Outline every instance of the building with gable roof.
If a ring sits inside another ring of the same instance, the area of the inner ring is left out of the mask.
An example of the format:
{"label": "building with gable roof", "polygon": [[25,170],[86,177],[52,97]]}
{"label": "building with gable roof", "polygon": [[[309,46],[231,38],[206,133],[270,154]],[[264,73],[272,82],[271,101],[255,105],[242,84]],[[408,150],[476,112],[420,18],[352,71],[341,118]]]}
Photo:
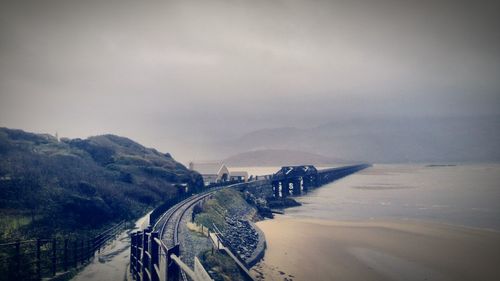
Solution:
{"label": "building with gable roof", "polygon": [[216,183],[228,181],[230,178],[230,173],[227,167],[222,163],[195,163],[191,162],[188,169],[196,171],[202,175],[205,185],[208,185],[212,183]]}

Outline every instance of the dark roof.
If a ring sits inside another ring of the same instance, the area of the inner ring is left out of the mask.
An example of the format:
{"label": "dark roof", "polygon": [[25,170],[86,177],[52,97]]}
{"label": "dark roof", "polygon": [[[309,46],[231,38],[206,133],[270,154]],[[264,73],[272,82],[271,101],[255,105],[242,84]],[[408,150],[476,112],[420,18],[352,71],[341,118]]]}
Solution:
{"label": "dark roof", "polygon": [[317,174],[317,169],[312,165],[303,165],[301,166],[283,166],[278,172],[273,175],[273,178],[290,178]]}

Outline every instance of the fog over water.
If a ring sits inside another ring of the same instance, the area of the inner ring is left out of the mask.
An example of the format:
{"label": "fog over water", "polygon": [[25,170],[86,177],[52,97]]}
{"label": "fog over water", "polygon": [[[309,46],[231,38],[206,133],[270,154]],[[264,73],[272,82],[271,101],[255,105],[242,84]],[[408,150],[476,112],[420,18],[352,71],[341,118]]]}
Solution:
{"label": "fog over water", "polygon": [[[500,33],[499,6],[497,1],[402,1],[380,0],[330,1],[314,0],[231,1],[221,0],[199,1],[29,1],[1,1],[0,9],[0,125],[9,127],[74,137],[111,133],[127,136],[147,145],[169,152],[181,160],[214,158],[221,154],[210,145],[259,129],[286,127],[310,128],[336,121],[343,121],[354,130],[365,130],[350,122],[353,118],[391,120],[402,118],[487,116],[494,128],[492,144],[497,141],[500,100]],[[474,123],[457,129],[460,133],[484,125]],[[425,152],[425,143],[434,140],[432,136],[416,144]],[[386,141],[369,135],[367,140],[382,143]],[[388,127],[385,121],[374,125],[373,129]],[[458,146],[467,150],[467,141]],[[328,148],[329,155],[335,154],[334,148]]]}

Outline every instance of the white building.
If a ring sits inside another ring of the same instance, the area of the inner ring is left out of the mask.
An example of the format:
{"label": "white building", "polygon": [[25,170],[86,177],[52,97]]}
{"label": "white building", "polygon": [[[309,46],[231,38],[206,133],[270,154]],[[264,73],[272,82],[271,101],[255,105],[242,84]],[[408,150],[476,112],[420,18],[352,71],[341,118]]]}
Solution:
{"label": "white building", "polygon": [[189,169],[196,171],[202,175],[205,185],[212,183],[224,182],[229,180],[230,173],[228,169],[224,164],[220,163],[192,163],[192,161],[189,165]]}
{"label": "white building", "polygon": [[235,181],[235,180],[247,182],[249,177],[248,172],[244,171],[231,171],[230,174],[230,179],[231,181]]}

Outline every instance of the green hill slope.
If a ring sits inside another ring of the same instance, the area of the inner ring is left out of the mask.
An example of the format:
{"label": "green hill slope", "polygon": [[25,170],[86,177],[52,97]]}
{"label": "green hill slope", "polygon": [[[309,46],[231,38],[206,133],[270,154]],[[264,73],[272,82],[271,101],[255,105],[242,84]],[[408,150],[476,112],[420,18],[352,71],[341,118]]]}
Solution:
{"label": "green hill slope", "polygon": [[180,184],[187,185],[190,191],[198,191],[203,185],[201,176],[195,172],[190,171],[167,154],[163,154],[153,149],[145,147],[129,139],[113,135],[106,135],[91,137],[87,139],[63,139],[59,141],[50,135],[29,133],[19,130],[0,128],[0,220],[1,218],[0,240],[8,240],[14,237],[45,236],[95,230],[111,222],[137,217],[164,200],[179,195],[184,189]]}

